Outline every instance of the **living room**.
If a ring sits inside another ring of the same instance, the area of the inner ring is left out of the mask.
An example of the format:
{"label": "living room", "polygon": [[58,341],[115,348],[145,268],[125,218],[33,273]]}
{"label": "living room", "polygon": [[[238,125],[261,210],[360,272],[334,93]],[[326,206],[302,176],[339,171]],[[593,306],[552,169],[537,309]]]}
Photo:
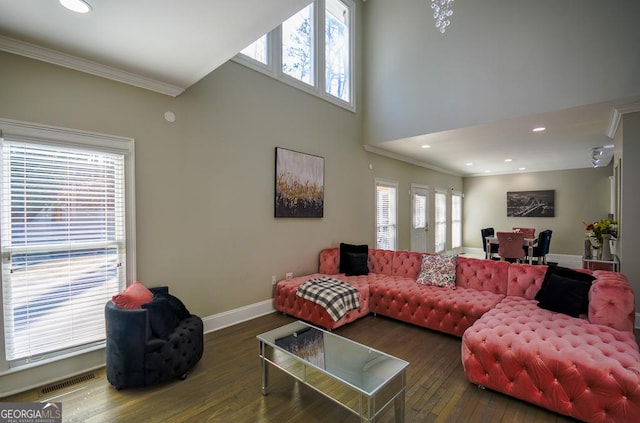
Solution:
{"label": "living room", "polygon": [[[527,49],[504,51],[499,41],[510,37],[492,29],[508,24],[516,33],[519,25],[507,19],[488,20],[498,6],[460,3],[455,26],[475,28],[475,46],[450,29],[447,50],[425,54],[424,60],[439,64],[438,54],[465,58],[464,62],[452,62],[434,76],[443,79],[442,92],[419,82],[424,69],[411,60],[419,49],[443,40],[435,30],[408,52],[392,42],[404,43],[434,25],[429,8],[421,1],[384,2],[373,0],[357,4],[356,111],[344,109],[258,73],[235,62],[226,63],[175,98],[6,52],[0,52],[1,118],[135,138],[136,279],[150,286],[167,285],[194,313],[204,317],[210,331],[241,320],[246,309],[257,314],[270,311],[272,274],[282,280],[288,271],[298,276],[316,271],[319,250],[346,242],[375,244],[374,179],[396,180],[400,186],[398,249],[410,249],[410,202],[401,200],[412,184],[464,191],[463,247],[481,249],[479,231],[483,226],[514,227],[504,211],[505,192],[515,190],[556,189],[558,214],[553,220],[524,218],[516,222],[554,228],[553,254],[580,256],[584,239],[583,220],[603,218],[609,213],[611,168],[575,170],[466,178],[433,170],[365,151],[362,145],[407,136],[418,131],[436,131],[640,95],[640,82],[633,75],[640,61],[636,47],[640,33],[632,18],[639,15],[636,2],[620,1],[603,15],[598,2],[569,2],[559,11],[557,2],[545,2],[546,7],[519,2],[517,15],[525,22],[532,12],[549,9],[545,29],[554,35],[583,24],[594,34],[584,44],[564,46],[556,50],[571,56],[579,49],[598,45],[597,53],[610,52],[610,57],[588,57],[589,73],[559,56],[540,62]],[[276,146],[325,157],[325,198],[323,219],[273,219],[274,153]],[[624,113],[614,139],[619,158],[623,158],[620,217],[623,239],[631,240],[640,234],[640,224],[632,219],[640,208],[632,183],[638,180],[640,113]],[[96,351],[55,364],[13,372],[0,363],[1,396],[104,364],[104,351]],[[622,272],[627,275],[637,293],[640,286],[640,269],[633,259],[640,252],[632,242],[620,246]],[[408,63],[397,78],[408,86],[385,83],[385,63]],[[509,64],[518,64],[510,80],[494,81],[490,76]],[[562,45],[563,36],[547,39],[530,38],[531,47],[541,42]],[[420,91],[448,101],[425,101]],[[168,122],[163,116],[168,111],[174,112],[175,122]],[[478,38],[482,24],[491,31],[483,38]],[[449,80],[449,73],[458,73],[459,80]],[[484,107],[487,102],[498,103],[497,108]],[[580,18],[566,18],[580,11]],[[414,110],[424,110],[415,118]]]}

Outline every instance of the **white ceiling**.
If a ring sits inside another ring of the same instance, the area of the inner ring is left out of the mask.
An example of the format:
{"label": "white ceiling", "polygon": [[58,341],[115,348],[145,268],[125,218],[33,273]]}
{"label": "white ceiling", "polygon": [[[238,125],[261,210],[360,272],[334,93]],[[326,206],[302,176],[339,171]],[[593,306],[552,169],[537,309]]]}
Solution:
{"label": "white ceiling", "polygon": [[[310,0],[88,0],[94,11],[85,15],[76,14],[61,7],[57,0],[20,1],[0,0],[0,49],[73,68],[171,95],[176,96],[227,61],[248,44],[272,29],[306,4]],[[364,147],[370,151],[462,176],[513,173],[591,167],[590,148],[608,144],[616,123],[614,107],[637,107],[639,98],[611,103],[592,105],[550,113],[396,140]],[[543,125],[548,129],[543,133],[532,133],[532,128]],[[427,150],[420,147],[425,144],[431,145]]]}
{"label": "white ceiling", "polygon": [[[611,131],[612,136],[619,115],[614,112],[615,103],[601,103],[549,113],[530,116],[418,136],[377,144],[366,149],[377,153],[410,157],[418,164],[423,164],[427,167],[458,175],[471,176],[478,176],[592,167],[591,148],[613,144],[613,140],[607,135]],[[547,128],[542,132],[533,132],[538,127]],[[422,148],[426,144],[430,148]]]}

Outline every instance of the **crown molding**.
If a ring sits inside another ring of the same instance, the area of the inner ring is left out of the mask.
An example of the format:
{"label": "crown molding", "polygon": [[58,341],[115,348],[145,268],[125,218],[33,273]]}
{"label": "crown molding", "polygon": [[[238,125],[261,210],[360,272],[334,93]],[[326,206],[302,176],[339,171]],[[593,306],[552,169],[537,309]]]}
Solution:
{"label": "crown molding", "polygon": [[101,77],[145,89],[166,95],[176,97],[182,93],[186,88],[170,84],[112,67],[33,44],[0,35],[0,50],[64,67]]}
{"label": "crown molding", "polygon": [[621,118],[622,115],[619,110],[614,108],[612,112],[610,122],[607,131],[606,136],[612,139],[613,139],[617,131]]}
{"label": "crown molding", "polygon": [[622,114],[624,114],[636,112],[640,111],[640,101],[636,101],[638,102],[634,102],[621,105],[615,108]]}
{"label": "crown molding", "polygon": [[439,172],[459,177],[463,176],[461,174],[435,166],[426,163],[421,161],[416,160],[406,156],[395,153],[376,147],[364,143],[363,147],[365,151],[382,156],[404,162],[417,166],[425,168]]}
{"label": "crown molding", "polygon": [[618,128],[620,122],[624,114],[636,112],[640,111],[640,102],[634,102],[614,107],[612,113],[610,123],[607,132],[607,136],[613,139]]}

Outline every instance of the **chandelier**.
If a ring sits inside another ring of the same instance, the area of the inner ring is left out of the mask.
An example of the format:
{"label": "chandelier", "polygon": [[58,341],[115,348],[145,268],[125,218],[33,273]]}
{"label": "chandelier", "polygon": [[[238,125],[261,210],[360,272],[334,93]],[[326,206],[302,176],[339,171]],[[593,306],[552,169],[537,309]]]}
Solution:
{"label": "chandelier", "polygon": [[604,145],[606,146],[596,147],[592,148],[592,153],[591,151],[592,159],[592,164],[594,168],[605,167],[609,165],[613,157],[614,151],[613,152],[614,145]]}
{"label": "chandelier", "polygon": [[435,20],[435,25],[441,33],[445,32],[447,27],[451,24],[449,17],[451,17],[453,13],[452,6],[453,0],[431,0],[431,7],[434,11],[433,16]]}

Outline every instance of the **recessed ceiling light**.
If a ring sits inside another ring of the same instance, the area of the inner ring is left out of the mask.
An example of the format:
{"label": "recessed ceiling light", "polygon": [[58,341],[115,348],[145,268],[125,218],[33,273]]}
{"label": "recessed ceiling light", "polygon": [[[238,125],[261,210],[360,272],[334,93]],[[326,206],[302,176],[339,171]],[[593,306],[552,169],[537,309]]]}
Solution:
{"label": "recessed ceiling light", "polygon": [[467,164],[466,162],[466,166],[471,166],[474,164],[472,162],[468,162]]}
{"label": "recessed ceiling light", "polygon": [[427,144],[423,144],[425,145],[421,145],[421,148],[426,149],[430,148],[431,146]]}
{"label": "recessed ceiling light", "polygon": [[490,173],[493,171],[489,170],[485,170],[485,173]]}
{"label": "recessed ceiling light", "polygon": [[518,170],[526,170],[526,168],[525,167],[522,167],[518,168]]}
{"label": "recessed ceiling light", "polygon": [[92,10],[91,6],[84,0],[59,0],[60,4],[66,8],[77,13],[87,13]]}
{"label": "recessed ceiling light", "polygon": [[546,130],[546,128],[544,127],[537,127],[533,129],[533,132],[542,132]]}
{"label": "recessed ceiling light", "polygon": [[504,162],[512,162],[512,159],[510,158],[506,158],[508,159],[504,159]]}

